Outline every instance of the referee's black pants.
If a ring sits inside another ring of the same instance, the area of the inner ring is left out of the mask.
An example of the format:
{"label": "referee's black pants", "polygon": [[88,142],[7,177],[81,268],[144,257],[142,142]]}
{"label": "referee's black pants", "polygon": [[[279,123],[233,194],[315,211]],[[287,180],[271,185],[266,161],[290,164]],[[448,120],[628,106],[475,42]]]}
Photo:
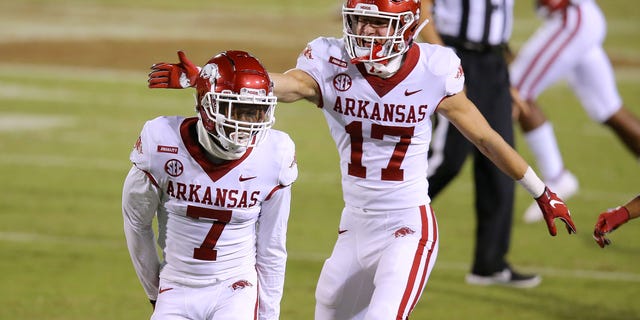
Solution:
{"label": "referee's black pants", "polygon": [[[508,266],[506,256],[509,248],[512,222],[515,184],[511,178],[503,173],[454,127],[447,122],[441,115],[435,125],[429,159],[429,195],[433,200],[460,171],[468,155],[471,154],[473,159],[473,176],[475,187],[475,205],[477,224],[474,260],[471,272],[478,275],[488,275],[502,270]],[[511,115],[512,103],[508,70],[507,64],[502,53],[495,51],[479,52],[457,49],[457,54],[461,58],[466,80],[466,94],[475,104],[494,129],[512,146],[514,145],[513,125]]]}

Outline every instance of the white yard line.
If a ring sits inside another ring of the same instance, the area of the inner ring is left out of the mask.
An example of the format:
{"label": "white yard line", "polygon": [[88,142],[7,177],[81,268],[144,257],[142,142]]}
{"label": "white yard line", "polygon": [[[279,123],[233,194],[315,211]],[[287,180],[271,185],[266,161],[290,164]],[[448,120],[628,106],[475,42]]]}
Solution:
{"label": "white yard line", "polygon": [[90,169],[94,169],[117,172],[124,174],[129,170],[130,164],[124,160],[113,160],[93,158],[87,158],[73,157],[58,155],[46,155],[40,154],[35,155],[15,154],[4,154],[0,153],[0,164],[6,165],[51,168],[69,168]]}
{"label": "white yard line", "polygon": [[[135,84],[146,83],[148,70],[133,71],[125,70],[119,70],[104,68],[52,65],[38,65],[11,63],[0,63],[0,75],[6,78],[11,77],[22,79],[39,79],[60,81],[63,80],[84,80],[96,83],[131,83]],[[31,85],[33,86],[18,85],[3,79],[0,83],[0,94],[15,95],[14,91],[19,94],[21,90],[43,90],[41,86]],[[59,92],[59,89],[54,90]]]}
{"label": "white yard line", "polygon": [[19,243],[35,243],[58,244],[62,244],[66,246],[95,246],[93,245],[109,247],[125,247],[126,245],[124,241],[102,240],[91,237],[53,236],[33,233],[15,232],[8,232],[0,232],[0,241]]}
{"label": "white yard line", "polygon": [[[12,15],[0,13],[0,43],[23,41],[95,40],[102,39],[109,39],[157,41],[176,40],[196,40],[237,41],[243,39],[265,44],[274,43],[285,44],[291,40],[291,34],[286,32],[263,32],[257,37],[256,30],[279,30],[278,24],[296,19],[301,23],[321,19],[303,15],[287,15],[276,10],[270,11],[261,11],[259,16],[249,14],[245,11],[235,12],[224,10],[218,12],[214,10],[166,10],[118,8],[87,4],[77,6],[42,6],[35,10],[31,7],[26,7],[19,5],[14,6]],[[340,24],[317,23],[318,28],[304,28],[295,31],[309,33],[308,41],[321,32],[334,30],[340,32]],[[264,28],[256,28],[256,21],[261,21]],[[239,25],[248,27],[238,28]]]}
{"label": "white yard line", "polygon": [[[75,121],[73,117],[67,116],[39,115],[34,115],[14,113],[0,113],[0,132],[32,131],[35,130],[47,130],[59,127],[67,127],[73,125]],[[4,96],[1,88],[0,90],[0,97]]]}

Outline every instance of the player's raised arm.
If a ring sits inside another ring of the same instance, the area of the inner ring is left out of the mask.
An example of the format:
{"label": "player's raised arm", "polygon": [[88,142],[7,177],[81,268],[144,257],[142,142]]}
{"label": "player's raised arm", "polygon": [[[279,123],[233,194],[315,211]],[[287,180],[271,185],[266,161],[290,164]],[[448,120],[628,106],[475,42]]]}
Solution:
{"label": "player's raised arm", "polygon": [[274,73],[270,72],[269,74],[274,84],[274,93],[281,102],[294,102],[303,99],[305,99],[317,105],[320,103],[320,90],[318,85],[314,79],[307,73],[299,69],[292,69],[282,73]]}
{"label": "player's raised arm", "polygon": [[545,219],[550,235],[555,236],[557,232],[554,220],[559,217],[565,224],[569,234],[577,232],[575,226],[571,218],[569,210],[562,200],[546,186],[530,167],[526,161],[510,146],[503,139],[497,132],[492,129],[486,120],[475,106],[466,96],[463,91],[443,100],[438,107],[438,111],[442,114],[470,141],[486,156],[505,173],[518,182],[536,199]]}

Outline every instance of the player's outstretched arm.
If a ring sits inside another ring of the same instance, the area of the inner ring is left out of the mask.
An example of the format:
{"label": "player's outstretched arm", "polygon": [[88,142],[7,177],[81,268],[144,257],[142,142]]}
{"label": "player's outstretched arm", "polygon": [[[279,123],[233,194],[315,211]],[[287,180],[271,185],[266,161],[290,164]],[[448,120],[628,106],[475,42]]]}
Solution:
{"label": "player's outstretched arm", "polygon": [[292,69],[282,73],[269,73],[270,77],[274,83],[274,93],[280,102],[294,102],[303,99],[307,100],[317,105],[320,103],[320,90],[315,80],[307,73],[299,69]]}
{"label": "player's outstretched arm", "polygon": [[601,213],[598,218],[597,222],[594,229],[593,236],[598,245],[602,248],[611,244],[611,240],[606,237],[607,234],[613,231],[630,220],[640,216],[640,194],[633,199],[625,204],[624,206],[619,206]]}
{"label": "player's outstretched arm", "polygon": [[162,62],[153,64],[151,67],[151,72],[149,73],[148,84],[148,88],[160,88],[181,89],[195,86],[195,80],[199,72],[199,68],[188,59],[183,51],[178,51],[179,63],[168,63]]}
{"label": "player's outstretched arm", "polygon": [[497,132],[493,130],[474,104],[469,100],[462,91],[443,100],[438,107],[438,112],[442,113],[471,142],[500,169],[523,186],[536,200],[546,221],[549,233],[554,236],[558,233],[555,224],[556,217],[565,224],[569,234],[575,233],[576,229],[566,204],[544,184],[527,163]]}

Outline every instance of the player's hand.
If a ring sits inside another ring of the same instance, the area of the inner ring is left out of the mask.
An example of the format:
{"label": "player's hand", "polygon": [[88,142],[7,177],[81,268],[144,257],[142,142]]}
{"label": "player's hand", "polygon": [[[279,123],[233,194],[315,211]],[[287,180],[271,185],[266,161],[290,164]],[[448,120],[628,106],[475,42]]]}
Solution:
{"label": "player's hand", "polygon": [[539,197],[535,199],[538,205],[541,210],[549,231],[552,236],[556,236],[557,232],[554,220],[558,218],[564,223],[569,234],[576,233],[576,228],[573,222],[569,211],[565,203],[554,193],[546,186],[543,194]]}
{"label": "player's hand", "polygon": [[528,102],[521,98],[519,91],[515,87],[511,86],[510,91],[512,99],[512,119],[517,120],[520,116],[522,114],[526,116],[530,113],[531,108]]}
{"label": "player's hand", "polygon": [[630,218],[629,212],[624,206],[620,206],[609,210],[600,214],[594,229],[593,236],[595,240],[601,248],[611,244],[611,242],[605,235],[613,231],[623,224],[627,222]]}
{"label": "player's hand", "polygon": [[183,51],[178,51],[179,63],[174,64],[170,63],[156,63],[151,66],[151,72],[149,73],[148,86],[150,88],[163,88],[180,89],[195,86],[195,81],[199,72],[199,68],[188,59]]}

